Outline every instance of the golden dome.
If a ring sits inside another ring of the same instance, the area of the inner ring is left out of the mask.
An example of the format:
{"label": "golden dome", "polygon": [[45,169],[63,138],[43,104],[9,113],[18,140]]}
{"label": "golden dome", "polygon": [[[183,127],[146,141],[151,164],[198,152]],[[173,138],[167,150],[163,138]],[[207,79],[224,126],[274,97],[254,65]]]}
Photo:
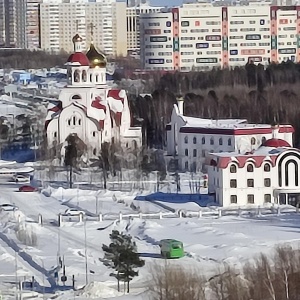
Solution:
{"label": "golden dome", "polygon": [[98,52],[93,43],[90,46],[90,47],[86,54],[86,55],[89,60],[91,69],[92,68],[98,67],[101,68],[105,68],[107,63],[106,57],[100,52]]}

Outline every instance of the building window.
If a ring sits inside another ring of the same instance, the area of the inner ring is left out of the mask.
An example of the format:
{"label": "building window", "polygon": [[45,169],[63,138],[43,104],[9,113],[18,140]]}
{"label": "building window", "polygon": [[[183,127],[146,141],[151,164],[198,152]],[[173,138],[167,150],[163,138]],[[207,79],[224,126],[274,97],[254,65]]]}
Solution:
{"label": "building window", "polygon": [[54,132],[54,138],[58,137],[57,136],[57,132]]}
{"label": "building window", "polygon": [[204,150],[202,150],[202,157],[205,157],[206,155],[206,151]]}
{"label": "building window", "polygon": [[93,155],[96,155],[97,151],[95,147],[93,150]]}
{"label": "building window", "polygon": [[264,197],[264,202],[267,203],[271,203],[271,194],[265,194]]}
{"label": "building window", "polygon": [[265,178],[264,181],[264,186],[266,187],[270,187],[271,185],[271,179],[269,178]]}
{"label": "building window", "polygon": [[185,149],[185,156],[188,156],[188,149]]}
{"label": "building window", "polygon": [[235,179],[231,179],[230,182],[230,188],[237,188],[237,180]]}
{"label": "building window", "polygon": [[197,138],[195,136],[193,139],[193,144],[196,144],[197,142]]}
{"label": "building window", "polygon": [[185,170],[188,170],[188,161],[186,161],[185,164]]}
{"label": "building window", "polygon": [[266,172],[270,172],[270,170],[271,168],[269,163],[266,163],[264,166],[264,171]]}
{"label": "building window", "polygon": [[219,145],[223,145],[223,139],[221,138],[219,138]]}
{"label": "building window", "polygon": [[247,167],[247,172],[253,172],[254,169],[252,164],[248,164]]}
{"label": "building window", "polygon": [[78,125],[81,125],[81,119],[78,120]]}
{"label": "building window", "polygon": [[266,140],[266,137],[263,136],[262,139],[262,144],[264,144]]}
{"label": "building window", "polygon": [[230,199],[231,204],[237,204],[237,195],[232,195],[231,194]]}
{"label": "building window", "polygon": [[254,187],[254,179],[247,179],[247,187]]}
{"label": "building window", "polygon": [[247,200],[248,204],[254,204],[254,195],[253,194],[249,194],[248,196],[247,194]]}
{"label": "building window", "polygon": [[93,137],[97,136],[96,135],[96,132],[94,130],[93,132]]}
{"label": "building window", "polygon": [[236,165],[232,164],[230,167],[230,173],[237,173],[237,169]]}
{"label": "building window", "polygon": [[193,149],[193,157],[197,157],[197,150],[195,149]]}
{"label": "building window", "polygon": [[214,138],[212,136],[210,139],[210,145],[214,145]]}
{"label": "building window", "polygon": [[228,141],[228,146],[231,146],[232,144],[231,138],[229,138]]}
{"label": "building window", "polygon": [[205,137],[202,137],[202,144],[205,144]]}
{"label": "building window", "polygon": [[189,137],[185,136],[184,141],[185,144],[189,143],[188,142],[188,138]]}
{"label": "building window", "polygon": [[251,145],[255,145],[256,144],[256,140],[253,136],[251,139]]}

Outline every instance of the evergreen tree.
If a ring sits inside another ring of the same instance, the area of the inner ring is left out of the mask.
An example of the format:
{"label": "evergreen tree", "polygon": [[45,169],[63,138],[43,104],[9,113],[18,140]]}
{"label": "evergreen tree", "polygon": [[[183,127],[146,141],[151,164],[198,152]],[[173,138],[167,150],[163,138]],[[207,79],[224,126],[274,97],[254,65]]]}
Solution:
{"label": "evergreen tree", "polygon": [[110,275],[116,278],[118,282],[118,291],[120,291],[120,281],[127,282],[127,291],[129,294],[129,284],[132,279],[136,276],[138,276],[138,272],[133,269],[136,268],[141,267],[145,264],[144,260],[141,260],[137,251],[136,244],[132,241],[132,237],[116,230],[113,230],[110,236],[111,242],[109,246],[103,244],[102,248],[105,253],[104,256],[104,265],[105,265],[115,270]]}
{"label": "evergreen tree", "polygon": [[65,166],[69,167],[69,187],[72,188],[73,181],[72,176],[73,178],[73,168],[76,167],[78,153],[77,149],[76,140],[76,136],[72,135],[71,135],[66,139],[68,143],[68,144],[65,148],[65,155],[64,162]]}

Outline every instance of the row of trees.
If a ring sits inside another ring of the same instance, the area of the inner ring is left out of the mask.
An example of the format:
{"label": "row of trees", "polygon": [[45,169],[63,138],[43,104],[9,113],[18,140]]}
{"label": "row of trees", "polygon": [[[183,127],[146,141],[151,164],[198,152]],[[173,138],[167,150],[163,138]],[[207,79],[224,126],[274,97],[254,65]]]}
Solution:
{"label": "row of trees", "polygon": [[275,254],[269,258],[263,254],[250,261],[240,268],[238,268],[225,264],[219,268],[217,275],[210,278],[206,278],[196,269],[189,269],[173,264],[167,264],[163,266],[155,265],[151,273],[152,277],[150,286],[151,296],[151,300],[210,300],[208,299],[220,300],[298,300],[300,293],[300,251],[287,246],[281,246],[276,248]]}
{"label": "row of trees", "polygon": [[165,145],[166,135],[165,126],[169,123],[173,106],[176,102],[176,97],[180,94],[184,94],[184,114],[188,116],[213,119],[228,118],[246,118],[249,122],[274,124],[275,123],[292,124],[296,130],[295,139],[297,147],[300,141],[300,86],[300,65],[290,62],[278,64],[272,64],[267,67],[260,65],[249,64],[244,67],[237,67],[233,69],[215,69],[208,72],[168,73],[164,75],[154,74],[149,82],[154,81],[156,89],[151,91],[152,95],[136,98],[132,95],[130,102],[131,109],[138,120],[142,119],[147,143],[151,147],[161,148]]}

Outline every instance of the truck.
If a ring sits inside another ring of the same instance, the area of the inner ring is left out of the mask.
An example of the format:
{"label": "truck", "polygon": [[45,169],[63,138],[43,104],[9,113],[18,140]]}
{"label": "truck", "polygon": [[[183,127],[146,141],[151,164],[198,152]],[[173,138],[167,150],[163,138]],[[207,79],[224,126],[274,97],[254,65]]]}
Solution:
{"label": "truck", "polygon": [[184,256],[184,252],[183,243],[180,241],[173,239],[164,239],[159,242],[159,244],[162,258],[168,258],[166,259],[176,258],[180,258]]}

